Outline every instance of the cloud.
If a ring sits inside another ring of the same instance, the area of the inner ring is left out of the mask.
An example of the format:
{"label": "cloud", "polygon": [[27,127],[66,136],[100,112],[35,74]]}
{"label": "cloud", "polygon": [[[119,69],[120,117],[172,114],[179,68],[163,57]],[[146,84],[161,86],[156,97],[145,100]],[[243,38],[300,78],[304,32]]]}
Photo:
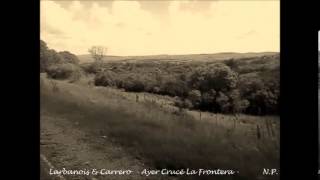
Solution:
{"label": "cloud", "polygon": [[47,42],[49,47],[58,50],[67,50],[77,54],[86,54],[89,47],[95,45],[102,45],[108,47],[109,54],[118,55],[172,54],[209,53],[231,51],[237,52],[270,51],[279,51],[279,34],[280,28],[279,5],[279,1],[213,1],[209,3],[206,1],[169,1],[166,19],[161,19],[156,15],[142,6],[138,1],[114,1],[110,8],[94,3],[90,6],[85,6],[78,1],[74,1],[69,7],[62,7],[57,3],[53,1],[41,1],[41,38]]}

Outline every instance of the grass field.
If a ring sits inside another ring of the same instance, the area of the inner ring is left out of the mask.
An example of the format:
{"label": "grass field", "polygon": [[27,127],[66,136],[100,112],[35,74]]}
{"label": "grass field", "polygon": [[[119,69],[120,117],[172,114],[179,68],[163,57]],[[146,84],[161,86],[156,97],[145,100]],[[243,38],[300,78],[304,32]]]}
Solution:
{"label": "grass field", "polygon": [[[200,112],[187,110],[181,112],[176,110],[172,103],[172,98],[164,96],[141,93],[130,93],[111,88],[88,86],[86,82],[70,83],[63,81],[50,80],[42,75],[41,80],[41,113],[57,117],[62,117],[71,122],[78,123],[80,127],[89,132],[94,134],[107,136],[136,156],[143,159],[150,167],[174,169],[189,168],[196,169],[200,168],[209,169],[233,169],[241,172],[235,177],[220,177],[226,179],[264,179],[262,175],[263,168],[279,168],[279,117],[275,116],[225,115],[202,112],[200,117]],[[182,177],[182,179],[213,179],[206,176],[196,177]],[[274,177],[265,179],[278,179],[276,175]],[[139,100],[135,99],[139,95]]]}

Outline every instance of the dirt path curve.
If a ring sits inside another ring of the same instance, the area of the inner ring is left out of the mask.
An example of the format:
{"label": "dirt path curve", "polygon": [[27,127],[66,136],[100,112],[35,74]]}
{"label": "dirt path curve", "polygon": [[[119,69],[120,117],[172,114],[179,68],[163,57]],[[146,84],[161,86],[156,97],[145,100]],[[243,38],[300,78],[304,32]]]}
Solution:
{"label": "dirt path curve", "polygon": [[87,170],[91,172],[92,169],[102,170],[100,169],[119,170],[132,170],[131,175],[92,175],[90,172],[90,175],[63,175],[63,178],[70,180],[95,180],[93,179],[102,180],[106,179],[108,180],[119,179],[130,180],[157,179],[166,179],[169,177],[157,177],[153,176],[152,178],[139,175],[143,169],[151,169],[144,165],[141,161],[131,156],[122,149],[118,147],[108,140],[106,136],[99,137],[92,135],[86,133],[77,128],[77,124],[71,124],[68,120],[55,117],[46,114],[42,114],[41,119],[41,135],[40,148],[41,156],[45,157],[49,162],[45,162],[41,157],[41,180],[62,179],[55,175],[49,175],[50,169],[50,164],[57,170],[61,170],[64,168],[67,170]]}

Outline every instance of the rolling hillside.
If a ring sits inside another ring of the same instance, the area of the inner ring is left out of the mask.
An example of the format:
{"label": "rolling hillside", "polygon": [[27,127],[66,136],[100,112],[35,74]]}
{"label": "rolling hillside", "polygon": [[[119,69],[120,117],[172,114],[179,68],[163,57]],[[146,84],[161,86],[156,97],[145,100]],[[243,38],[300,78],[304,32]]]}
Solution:
{"label": "rolling hillside", "polygon": [[[271,52],[249,53],[239,53],[225,52],[227,53],[206,54],[197,54],[175,55],[158,55],[136,56],[107,56],[106,55],[105,60],[112,61],[124,61],[129,62],[148,61],[160,61],[158,60],[165,61],[200,61],[204,62],[218,60],[224,60],[233,58],[236,59],[243,58],[258,57],[278,54],[278,52]],[[88,54],[84,54],[86,55],[78,55],[79,60],[80,58],[80,63],[89,63],[93,61],[92,57]]]}

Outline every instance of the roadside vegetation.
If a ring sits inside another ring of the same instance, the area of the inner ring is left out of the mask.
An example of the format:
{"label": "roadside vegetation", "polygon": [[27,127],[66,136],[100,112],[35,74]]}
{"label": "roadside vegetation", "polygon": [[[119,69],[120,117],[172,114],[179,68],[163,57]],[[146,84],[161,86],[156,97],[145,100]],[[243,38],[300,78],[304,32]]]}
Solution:
{"label": "roadside vegetation", "polygon": [[[266,116],[262,117],[245,115],[240,117],[235,121],[235,117],[221,114],[214,116],[203,117],[202,121],[197,120],[192,116],[186,112],[176,113],[169,113],[164,109],[152,101],[138,102],[130,100],[122,96],[128,92],[117,93],[107,90],[92,89],[91,87],[54,80],[59,91],[55,91],[50,79],[42,78],[41,87],[41,113],[48,116],[64,118],[76,124],[87,131],[96,134],[97,138],[105,136],[124,147],[138,158],[144,160],[148,165],[158,169],[166,168],[176,170],[183,168],[198,169],[198,168],[211,169],[232,169],[240,172],[235,179],[255,179],[260,175],[263,168],[272,168],[279,167],[279,150],[278,117],[272,116]],[[201,177],[188,177],[191,179],[212,179],[212,177],[203,176]],[[233,179],[233,177],[224,177],[224,179]],[[214,120],[218,117],[218,121]]]}

